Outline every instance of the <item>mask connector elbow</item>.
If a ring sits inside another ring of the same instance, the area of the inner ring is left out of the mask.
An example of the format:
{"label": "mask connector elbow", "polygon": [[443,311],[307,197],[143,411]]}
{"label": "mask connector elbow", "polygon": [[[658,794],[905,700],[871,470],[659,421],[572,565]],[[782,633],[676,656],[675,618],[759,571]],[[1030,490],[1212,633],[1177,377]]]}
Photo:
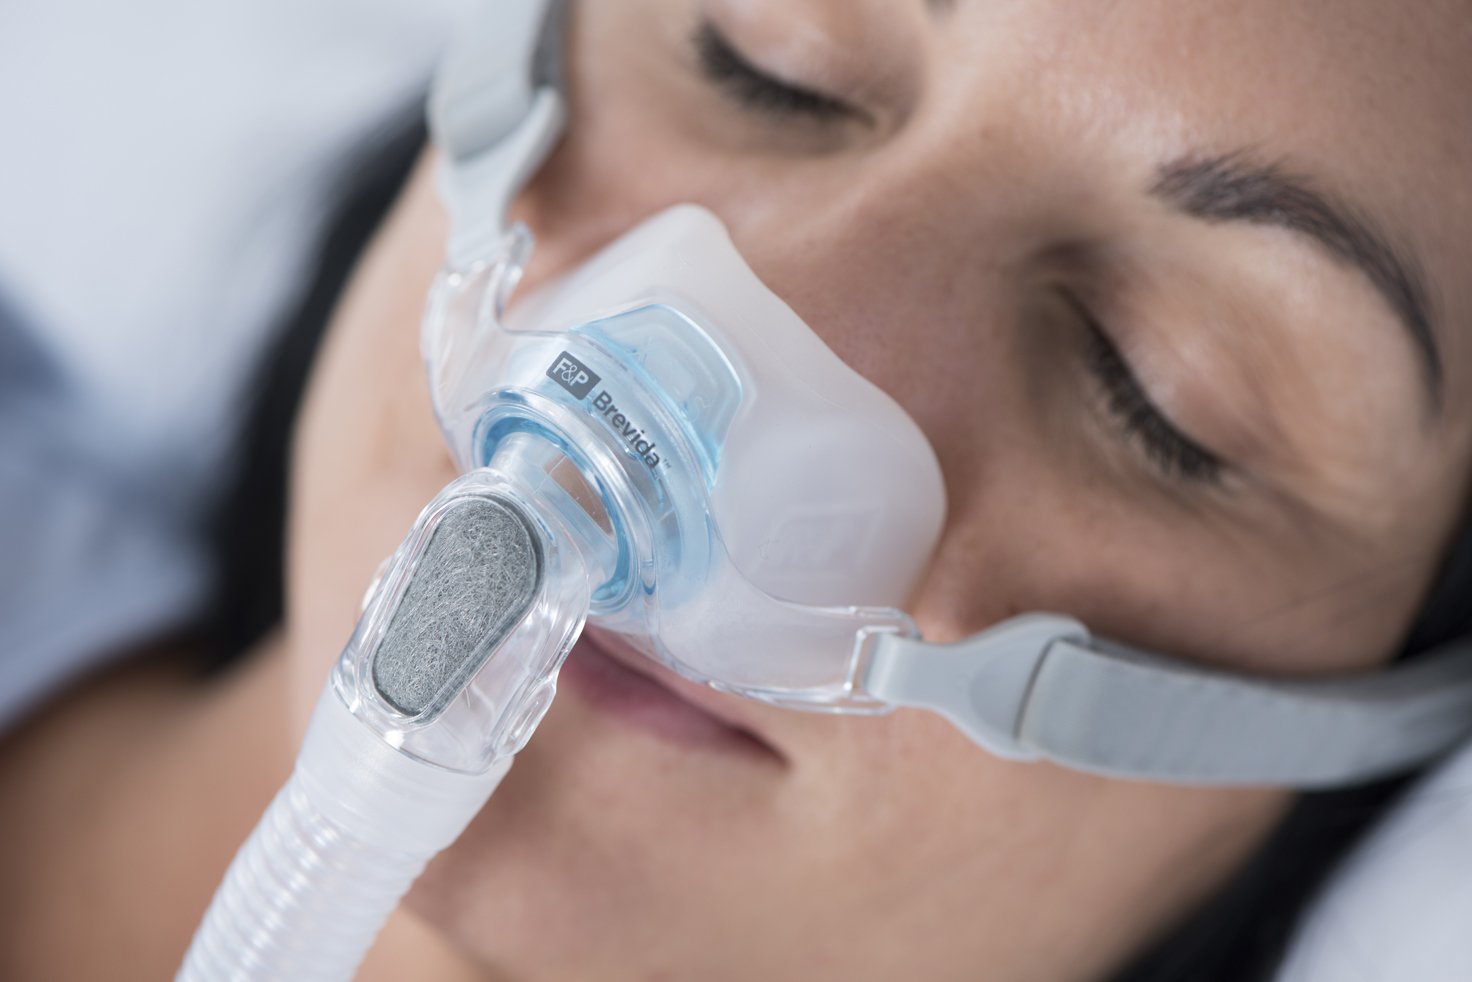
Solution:
{"label": "mask connector elbow", "polygon": [[[452,482],[427,506],[381,575],[315,709],[293,773],[231,865],[185,958],[178,979],[349,979],[399,900],[432,857],[452,843],[485,804],[552,702],[557,672],[582,629],[589,603],[589,565],[558,517],[567,493],[555,480],[523,486],[509,460],[506,473],[478,469]],[[543,473],[547,458],[521,465],[524,475]]]}
{"label": "mask connector elbow", "polygon": [[[451,483],[429,504],[387,566],[332,677],[330,686],[349,711],[386,743],[423,762],[462,773],[478,773],[519,750],[551,701],[558,669],[582,629],[589,605],[591,570],[579,542],[563,525],[572,515],[560,486],[548,480],[529,483],[541,471],[537,463],[516,466],[508,454],[496,469],[477,469]],[[525,453],[540,449],[539,442],[529,438]]]}

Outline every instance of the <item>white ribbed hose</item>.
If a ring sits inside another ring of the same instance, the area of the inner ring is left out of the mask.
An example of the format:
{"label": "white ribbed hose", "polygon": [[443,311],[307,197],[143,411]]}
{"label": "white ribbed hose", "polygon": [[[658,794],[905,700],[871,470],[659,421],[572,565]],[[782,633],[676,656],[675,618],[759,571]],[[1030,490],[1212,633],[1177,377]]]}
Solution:
{"label": "white ribbed hose", "polygon": [[318,705],[294,771],[232,863],[194,939],[177,978],[181,982],[280,980],[323,982],[350,979],[391,912],[430,859],[455,840],[486,801],[510,765],[510,756],[497,760],[485,775],[467,775],[426,764],[394,749],[349,713],[329,687]]}

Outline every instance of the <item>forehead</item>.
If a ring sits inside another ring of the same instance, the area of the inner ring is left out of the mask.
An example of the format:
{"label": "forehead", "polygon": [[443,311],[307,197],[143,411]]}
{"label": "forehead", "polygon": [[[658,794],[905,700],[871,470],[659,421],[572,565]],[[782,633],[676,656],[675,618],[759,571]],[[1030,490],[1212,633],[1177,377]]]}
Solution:
{"label": "forehead", "polygon": [[1448,367],[1448,411],[1472,419],[1472,278],[1462,275],[1472,261],[1472,36],[1472,2],[1436,0],[1388,3],[1365,0],[1122,0],[1104,3],[1056,2],[995,5],[974,0],[957,0],[939,19],[959,29],[940,33],[945,75],[974,98],[1001,91],[1077,152],[1125,162],[1136,186],[1164,161],[1244,150],[1310,176],[1326,190],[1359,206],[1395,244],[1414,254],[1426,270]]}

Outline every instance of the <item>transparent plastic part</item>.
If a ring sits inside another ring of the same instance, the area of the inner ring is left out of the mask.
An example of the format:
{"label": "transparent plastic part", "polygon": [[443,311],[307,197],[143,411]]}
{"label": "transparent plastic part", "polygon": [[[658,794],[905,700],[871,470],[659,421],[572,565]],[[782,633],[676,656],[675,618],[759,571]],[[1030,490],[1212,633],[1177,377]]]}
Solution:
{"label": "transparent plastic part", "polygon": [[[492,471],[478,470],[456,479],[426,507],[371,589],[358,623],[315,709],[293,773],[233,861],[186,955],[177,979],[188,982],[222,979],[349,979],[389,915],[431,858],[453,842],[486,803],[553,699],[558,668],[581,630],[588,605],[589,569],[569,534],[555,525],[555,514]],[[393,618],[445,515],[476,497],[488,498],[530,520],[540,556],[539,592],[515,624],[487,635],[473,674],[451,676],[419,715],[400,712],[383,697],[374,682],[373,663]]]}
{"label": "transparent plastic part", "polygon": [[[456,479],[427,506],[406,538],[387,563],[370,595],[353,635],[333,671],[330,686],[351,713],[393,747],[418,759],[447,769],[472,774],[485,771],[494,760],[517,752],[551,701],[558,669],[581,631],[588,606],[589,568],[567,532],[547,520],[556,514],[492,470],[480,469]],[[464,499],[480,495],[511,503],[531,519],[541,548],[542,587],[523,617],[486,656],[474,674],[456,691],[432,702],[433,708],[414,716],[400,711],[384,698],[373,682],[373,659],[441,518]]]}
{"label": "transparent plastic part", "polygon": [[655,292],[587,322],[533,329],[507,327],[502,314],[530,246],[530,235],[519,227],[494,257],[467,270],[444,270],[431,291],[422,338],[438,418],[461,469],[487,468],[537,509],[546,523],[568,537],[559,547],[581,557],[589,576],[589,624],[618,634],[630,645],[687,677],[736,694],[792,708],[870,714],[890,707],[862,691],[860,683],[875,640],[883,634],[919,635],[907,614],[887,607],[806,605],[769,595],[742,573],[723,539],[710,498],[724,474],[727,431],[759,383],[721,348],[689,298]]}

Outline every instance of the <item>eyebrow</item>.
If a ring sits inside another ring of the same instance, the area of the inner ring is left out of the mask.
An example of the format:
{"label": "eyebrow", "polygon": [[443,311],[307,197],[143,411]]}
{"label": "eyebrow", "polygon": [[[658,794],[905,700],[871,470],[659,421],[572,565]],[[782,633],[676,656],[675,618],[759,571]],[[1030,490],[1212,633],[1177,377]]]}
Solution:
{"label": "eyebrow", "polygon": [[1363,212],[1315,189],[1307,179],[1290,173],[1278,165],[1253,164],[1240,152],[1203,160],[1184,158],[1163,165],[1149,191],[1181,213],[1212,223],[1236,221],[1281,228],[1306,236],[1335,258],[1359,269],[1391,306],[1421,356],[1424,379],[1433,409],[1439,412],[1443,399],[1444,367],[1430,313],[1429,293],[1419,264],[1412,256],[1399,252]]}

